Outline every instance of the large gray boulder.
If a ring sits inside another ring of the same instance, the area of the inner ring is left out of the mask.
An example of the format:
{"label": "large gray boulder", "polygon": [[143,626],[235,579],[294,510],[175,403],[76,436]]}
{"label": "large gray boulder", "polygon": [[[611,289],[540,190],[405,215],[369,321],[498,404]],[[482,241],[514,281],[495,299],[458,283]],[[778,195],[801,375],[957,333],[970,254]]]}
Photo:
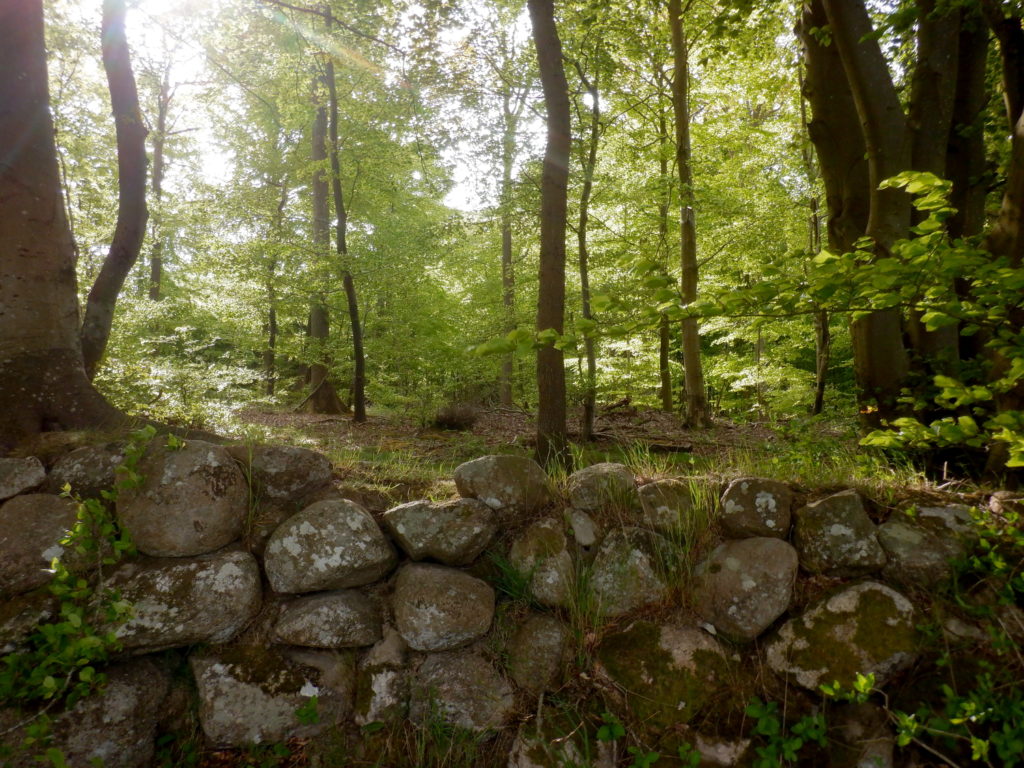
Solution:
{"label": "large gray boulder", "polygon": [[784,539],[788,536],[791,520],[792,493],[788,486],[779,482],[761,478],[746,477],[734,480],[727,487],[721,499],[721,513],[720,522],[726,535],[732,538],[759,537],[771,537]]}
{"label": "large gray boulder", "polygon": [[639,528],[629,527],[613,531],[606,536],[595,557],[590,576],[590,585],[601,616],[619,616],[643,607],[664,602],[669,596],[668,573],[672,566],[673,555],[670,543],[659,535]]}
{"label": "large gray boulder", "polygon": [[124,446],[121,442],[108,444],[85,446],[76,449],[63,456],[56,462],[46,479],[43,489],[51,493],[61,493],[66,485],[70,487],[72,493],[81,498],[101,498],[104,491],[113,491],[117,480],[116,469],[124,460]]}
{"label": "large gray boulder", "polygon": [[639,621],[603,639],[597,651],[599,666],[621,690],[626,692],[630,706],[637,719],[652,729],[660,731],[692,720],[717,695],[719,688],[732,684],[727,660],[721,645],[711,636],[697,628]]}
{"label": "large gray boulder", "polygon": [[358,664],[354,719],[359,726],[374,722],[397,723],[404,721],[408,714],[409,676],[407,668],[408,646],[396,629],[387,626],[382,637],[365,655]]}
{"label": "large gray boulder", "polygon": [[624,513],[638,511],[641,505],[636,482],[632,473],[626,466],[617,463],[603,462],[586,467],[571,474],[568,479],[568,488],[572,507],[587,512],[595,512],[599,511]]}
{"label": "large gray boulder", "polygon": [[[153,764],[158,723],[164,712],[164,702],[170,688],[170,676],[163,668],[148,658],[125,661],[104,670],[108,679],[104,689],[77,702],[68,710],[52,715],[51,746],[60,750],[68,767],[101,765],[105,768],[147,768]],[[40,765],[34,749],[3,762],[5,768],[32,768]],[[24,727],[0,737],[0,742],[16,748],[25,736]],[[0,710],[0,734],[19,721],[12,712]]]}
{"label": "large gray boulder", "polygon": [[876,527],[865,511],[862,499],[856,491],[847,490],[809,504],[797,511],[793,540],[799,554],[801,567],[811,573],[822,573],[833,576],[851,577],[868,574],[881,570],[886,563],[886,555],[878,539]]}
{"label": "large gray boulder", "polygon": [[887,561],[882,573],[885,580],[896,584],[932,587],[948,582],[953,577],[953,560],[964,556],[967,552],[967,544],[959,535],[941,526],[930,525],[915,518],[897,514],[877,528],[878,539],[887,556]]}
{"label": "large gray boulder", "polygon": [[348,500],[325,500],[311,505],[282,523],[269,538],[264,555],[265,570],[272,589],[282,593],[299,593],[355,587],[371,583],[384,577],[393,569],[397,561],[396,553],[370,514],[360,506]]}
{"label": "large gray boulder", "polygon": [[[190,662],[199,697],[199,719],[206,737],[214,744],[222,746],[248,746],[257,744],[282,742],[291,738],[311,736],[334,726],[350,714],[354,681],[354,665],[350,658],[323,652],[286,653],[255,646],[230,646],[203,651],[190,657]],[[299,716],[304,709],[309,716]]]}
{"label": "large gray boulder", "polygon": [[158,557],[187,557],[212,552],[241,537],[248,512],[248,488],[244,477],[235,462],[223,447],[198,440],[189,440],[181,447],[173,449],[153,442],[136,469],[142,480],[141,486],[123,490],[119,493],[116,506],[119,520],[129,532],[140,553]]}
{"label": "large gray boulder", "polygon": [[381,609],[374,600],[358,590],[343,590],[305,596],[290,601],[284,604],[274,625],[273,636],[277,642],[298,646],[318,648],[343,648],[371,646],[381,638],[382,628]]}
{"label": "large gray boulder", "polygon": [[193,558],[141,560],[123,563],[115,569],[105,586],[119,591],[122,598],[132,605],[132,617],[114,630],[126,651],[144,653],[202,643],[225,643],[240,632],[257,614],[261,605],[261,584],[259,568],[254,558],[246,552],[227,551]]}
{"label": "large gray boulder", "polygon": [[739,642],[747,642],[756,638],[787,610],[791,601],[798,568],[798,557],[795,549],[786,542],[773,538],[760,537],[729,541],[717,547],[697,569],[696,612],[726,638]]}
{"label": "large gray boulder", "polygon": [[569,633],[564,623],[550,614],[533,613],[524,619],[509,639],[506,649],[508,674],[519,687],[532,693],[538,693],[558,684],[568,649]]}
{"label": "large gray boulder", "polygon": [[548,504],[553,498],[548,478],[543,469],[533,459],[508,455],[489,455],[461,464],[454,470],[454,479],[459,493],[462,497],[478,499],[501,514],[514,516],[532,513]]}
{"label": "large gray boulder", "polygon": [[499,729],[514,712],[514,699],[511,686],[483,657],[471,651],[455,651],[428,655],[416,672],[412,683],[410,717],[414,723],[423,726],[436,722],[436,717],[449,726],[480,732]]}
{"label": "large gray boulder", "polygon": [[46,592],[33,592],[0,600],[0,656],[24,649],[30,636],[39,624],[46,622],[58,615],[60,604],[57,598]]}
{"label": "large gray boulder", "polygon": [[417,651],[439,651],[457,648],[483,636],[490,628],[494,613],[495,596],[492,588],[485,582],[461,571],[439,565],[409,564],[401,568],[395,581],[392,605],[397,629],[409,646]]}
{"label": "large gray boulder", "polygon": [[693,489],[691,482],[675,479],[663,479],[650,482],[638,488],[646,524],[662,534],[673,536],[692,530],[695,504]]}
{"label": "large gray boulder", "polygon": [[40,460],[34,457],[24,458],[0,458],[0,501],[7,499],[34,489],[44,481],[46,475],[45,470]]}
{"label": "large gray boulder", "polygon": [[226,449],[240,464],[247,475],[254,495],[261,501],[288,502],[301,503],[311,495],[326,488],[330,483],[332,471],[331,463],[326,456],[311,450],[295,446],[255,445],[234,445]]}
{"label": "large gray boulder", "polygon": [[0,505],[0,596],[25,592],[48,583],[52,578],[51,564],[54,557],[72,561],[65,564],[70,565],[82,559],[66,552],[61,542],[77,522],[77,507],[73,501],[51,494],[26,494],[12,498]]}
{"label": "large gray boulder", "polygon": [[465,498],[447,502],[413,501],[390,509],[383,516],[384,523],[401,548],[414,560],[434,559],[447,565],[467,565],[477,558],[490,543],[497,531],[497,520],[492,509],[477,499]]}
{"label": "large gray boulder", "polygon": [[838,681],[844,688],[851,688],[858,674],[873,674],[877,685],[883,685],[894,674],[910,665],[916,657],[917,639],[913,606],[908,599],[888,586],[875,582],[864,582],[845,589],[815,604],[802,615],[785,623],[767,646],[767,664],[773,671],[790,679],[808,690],[819,692],[820,686]]}
{"label": "large gray boulder", "polygon": [[567,607],[571,601],[574,581],[574,568],[572,558],[567,549],[567,542],[562,523],[553,518],[543,518],[527,527],[513,543],[509,552],[509,564],[523,577],[529,579],[530,592],[540,604],[552,607]]}

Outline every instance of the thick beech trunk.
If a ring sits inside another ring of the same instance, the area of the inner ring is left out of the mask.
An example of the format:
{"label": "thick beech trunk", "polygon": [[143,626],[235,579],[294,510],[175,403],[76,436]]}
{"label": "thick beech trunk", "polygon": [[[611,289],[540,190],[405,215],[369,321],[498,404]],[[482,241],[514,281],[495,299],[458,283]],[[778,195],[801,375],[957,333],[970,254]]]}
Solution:
{"label": "thick beech trunk", "polygon": [[94,376],[101,360],[109,337],[117,297],[141,250],[148,215],[146,205],[146,155],[145,140],[147,132],[142,119],[125,31],[125,0],[104,0],[102,28],[102,56],[107,77],[116,129],[119,199],[117,223],[108,254],[88,297],[81,332],[81,340],[85,369],[90,378]]}
{"label": "thick beech trunk", "polygon": [[[568,176],[571,145],[570,110],[567,85],[562,60],[562,49],[555,22],[553,0],[528,0],[528,4],[546,107],[547,139],[541,187],[541,231],[537,331],[562,334],[564,330],[565,281],[565,240]],[[540,464],[568,463],[566,413],[566,389],[563,352],[549,341],[537,351],[538,412],[537,423],[537,457]]]}
{"label": "thick beech trunk", "polygon": [[[365,358],[362,329],[359,313],[358,300],[353,278],[347,262],[347,214],[341,182],[338,131],[338,102],[333,60],[328,59],[326,66],[326,78],[329,91],[330,111],[330,160],[332,172],[332,188],[336,217],[336,251],[341,262],[343,287],[346,297],[352,335],[354,371],[352,385],[353,421],[360,424],[366,421],[365,380]],[[327,17],[329,28],[331,17]]]}
{"label": "thick beech trunk", "polygon": [[[681,15],[680,0],[669,0],[668,7],[674,59],[672,98],[675,123],[677,169],[680,182],[681,230],[681,291],[683,304],[688,305],[696,301],[698,280],[697,250],[691,157],[690,120],[688,97],[688,50]],[[711,422],[707,401],[702,366],[699,326],[696,317],[682,320],[682,343],[684,366],[684,420],[691,428],[704,428]]]}
{"label": "thick beech trunk", "polygon": [[0,147],[4,147],[0,170],[0,428],[0,454],[43,431],[110,426],[124,419],[91,385],[84,369],[81,347],[73,244],[62,200],[49,98],[41,0],[21,0],[0,4],[0,106]]}
{"label": "thick beech trunk", "polygon": [[[578,226],[577,230],[582,301],[582,317],[588,321],[593,321],[590,297],[588,231],[590,202],[597,159],[597,152],[600,135],[600,104],[597,84],[588,82],[581,71],[580,74],[591,98],[589,137],[582,157],[583,184],[580,197]],[[596,357],[595,342],[592,334],[589,330],[584,337],[585,352],[587,365],[581,431],[581,439],[586,442],[593,439],[596,404]]]}

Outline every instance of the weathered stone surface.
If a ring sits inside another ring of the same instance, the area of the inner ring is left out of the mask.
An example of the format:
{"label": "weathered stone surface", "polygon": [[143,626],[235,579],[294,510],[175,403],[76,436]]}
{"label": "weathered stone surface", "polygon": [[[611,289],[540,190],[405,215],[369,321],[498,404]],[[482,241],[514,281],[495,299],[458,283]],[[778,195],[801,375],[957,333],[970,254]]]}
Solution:
{"label": "weathered stone surface", "polygon": [[629,704],[637,719],[656,731],[692,720],[709,701],[713,699],[719,686],[727,685],[727,660],[719,643],[708,634],[696,628],[654,624],[646,621],[637,621],[622,631],[605,638],[598,649],[598,661],[610,678],[627,693]]}
{"label": "weathered stone surface", "polygon": [[886,562],[886,554],[878,540],[876,527],[867,515],[861,497],[856,491],[848,490],[830,496],[808,505],[797,511],[794,529],[794,543],[799,554],[801,567],[809,572],[848,577],[868,574],[882,569]]}
{"label": "weathered stone surface", "polygon": [[261,603],[261,583],[258,565],[252,556],[245,552],[233,551],[216,553],[189,559],[142,560],[123,563],[110,575],[106,586],[119,590],[123,599],[131,603],[133,617],[115,630],[126,651],[149,652],[200,643],[223,643],[235,636],[258,613]]}
{"label": "weathered stone surface", "polygon": [[373,722],[395,723],[402,722],[408,715],[409,677],[406,666],[407,656],[407,644],[393,627],[387,627],[381,640],[370,649],[358,665],[355,711],[355,722],[361,726]]}
{"label": "weathered stone surface", "polygon": [[565,523],[577,545],[587,551],[597,543],[601,535],[601,528],[590,515],[581,510],[569,508],[564,513]]}
{"label": "weathered stone surface", "polygon": [[786,542],[773,538],[759,537],[729,541],[719,546],[697,570],[698,585],[695,593],[696,609],[699,615],[714,626],[719,633],[737,642],[746,642],[756,638],[788,609],[798,569],[798,558],[795,549]]}
{"label": "weathered stone surface", "polygon": [[59,610],[59,601],[47,592],[38,592],[6,598],[0,601],[0,655],[8,654],[20,649],[38,624],[45,622],[57,615]]}
{"label": "weathered stone surface", "polygon": [[332,468],[326,456],[311,450],[295,446],[255,445],[233,445],[226,450],[240,463],[249,477],[253,492],[257,498],[278,501],[302,502],[311,494],[320,491],[330,483]]}
{"label": "weathered stone surface", "polygon": [[425,564],[409,564],[402,567],[395,581],[392,603],[397,629],[411,648],[420,651],[439,651],[457,648],[485,634],[489,630],[494,614],[495,595],[493,590],[487,583],[465,573],[448,567]]}
{"label": "weathered stone surface", "polygon": [[101,498],[102,491],[112,491],[117,480],[115,470],[124,460],[123,443],[109,443],[101,445],[84,446],[76,449],[60,458],[52,468],[43,485],[45,492],[61,494],[65,485],[69,485],[72,493],[81,498]]}
{"label": "weathered stone surface", "polygon": [[45,479],[45,470],[39,459],[35,457],[28,457],[24,458],[0,458],[0,501],[10,498],[33,489],[40,485]]}
{"label": "weathered stone surface", "polygon": [[919,523],[936,531],[941,530],[970,539],[976,537],[977,533],[976,525],[968,507],[963,505],[949,505],[944,507],[923,507],[917,510],[917,519]]}
{"label": "weathered stone surface", "polygon": [[875,582],[865,582],[848,588],[815,604],[801,616],[786,622],[767,646],[767,663],[772,670],[817,693],[821,685],[838,681],[845,689],[852,686],[858,673],[875,675],[877,685],[882,685],[895,673],[913,662],[916,652],[916,637],[913,606],[907,598],[889,587]]}
{"label": "weathered stone surface", "polygon": [[571,474],[568,479],[568,488],[572,507],[588,512],[604,511],[634,511],[640,509],[640,500],[635,479],[631,471],[623,464],[603,462],[586,467]]}
{"label": "weathered stone surface", "polygon": [[562,524],[554,518],[543,518],[529,526],[512,545],[509,554],[509,562],[516,571],[530,579],[530,590],[536,600],[541,604],[553,607],[564,607],[569,604],[572,592],[574,573],[572,558],[567,549],[567,543]]}
{"label": "weathered stone surface", "polygon": [[269,538],[264,555],[265,570],[271,586],[276,592],[297,593],[353,587],[371,583],[384,577],[393,569],[397,561],[396,553],[370,514],[353,502],[345,500],[327,500],[312,504],[280,525]]}
{"label": "weathered stone surface", "polygon": [[594,561],[590,578],[590,586],[598,603],[599,613],[603,616],[618,616],[648,605],[660,603],[668,598],[669,588],[666,579],[666,572],[670,566],[671,544],[657,534],[637,528],[628,527],[609,533],[601,544]]}
{"label": "weathered stone surface", "polygon": [[491,508],[505,514],[527,514],[543,507],[553,499],[548,479],[542,468],[532,459],[508,455],[489,455],[461,464],[454,470],[454,478],[459,494],[464,497],[478,499]]}
{"label": "weathered stone surface", "polygon": [[469,651],[456,651],[429,655],[420,666],[413,678],[410,717],[417,724],[427,724],[437,717],[449,725],[480,732],[500,728],[513,712],[514,704],[512,689],[508,682],[479,654]]}
{"label": "weathered stone surface", "polygon": [[414,501],[395,507],[384,514],[384,522],[399,545],[413,560],[433,559],[448,565],[467,565],[477,558],[492,540],[497,530],[497,520],[492,509],[477,499],[466,498],[447,502]]}
{"label": "weathered stone surface", "polygon": [[188,440],[181,448],[171,449],[154,442],[139,463],[137,471],[144,478],[141,487],[121,491],[117,501],[117,514],[120,521],[128,530],[140,553],[161,557],[186,557],[212,552],[239,538],[242,534],[248,510],[248,489],[241,471],[223,447],[197,440]]}
{"label": "weathered stone surface", "polygon": [[25,494],[11,499],[0,505],[0,595],[21,593],[46,584],[52,579],[51,563],[54,558],[68,558],[61,543],[77,520],[76,505],[69,500],[52,494]]}
{"label": "weathered stone surface", "polygon": [[829,713],[830,735],[829,768],[894,768],[895,739],[885,710],[871,703],[852,704],[840,704]]}
{"label": "weathered stone surface", "polygon": [[[68,766],[86,766],[100,764],[106,768],[147,768],[153,763],[157,725],[163,710],[163,703],[169,689],[169,675],[159,665],[148,659],[136,659],[112,666],[105,670],[108,680],[105,689],[95,695],[80,700],[69,710],[52,716],[52,746],[60,750]],[[34,750],[27,754],[23,753],[4,762],[5,768],[32,768],[40,765]],[[3,736],[0,741],[14,747],[26,736],[22,728]],[[14,719],[12,713],[0,711],[0,733],[12,726],[6,722]]]}
{"label": "weathered stone surface", "polygon": [[510,638],[506,649],[509,675],[520,688],[536,693],[558,684],[568,646],[569,636],[566,626],[557,618],[551,615],[534,613],[524,620]]}
{"label": "weathered stone surface", "polygon": [[931,526],[905,516],[895,516],[878,527],[878,539],[887,556],[887,562],[882,572],[883,577],[892,583],[927,587],[941,584],[949,580],[953,574],[952,560],[966,554],[966,545],[958,535],[950,531],[939,533]]}
{"label": "weathered stone surface", "polygon": [[721,499],[722,511],[720,521],[726,535],[733,538],[762,537],[786,538],[790,529],[791,517],[792,493],[786,484],[762,478],[740,478],[730,482]]}
{"label": "weathered stone surface", "polygon": [[380,607],[368,596],[356,590],[345,590],[315,594],[298,598],[287,603],[283,606],[274,626],[273,633],[275,641],[291,645],[319,648],[343,648],[369,646],[381,639],[382,620]]}
{"label": "weathered stone surface", "polygon": [[646,484],[638,488],[646,524],[661,533],[669,535],[676,535],[685,530],[689,530],[688,520],[693,515],[694,501],[690,483],[675,479],[661,479]]}
{"label": "weathered stone surface", "polygon": [[740,766],[747,765],[747,759],[750,752],[751,739],[724,740],[715,738],[710,738],[698,733],[694,738],[694,746],[701,757],[700,768],[733,768]]}
{"label": "weathered stone surface", "polygon": [[[306,651],[291,658],[274,650],[253,646],[230,646],[204,651],[191,657],[190,662],[199,695],[199,717],[204,733],[212,743],[225,746],[240,746],[279,742],[295,737],[311,736],[338,723],[350,712],[354,670],[351,659],[341,656]],[[301,723],[297,711],[316,696],[317,723]]]}

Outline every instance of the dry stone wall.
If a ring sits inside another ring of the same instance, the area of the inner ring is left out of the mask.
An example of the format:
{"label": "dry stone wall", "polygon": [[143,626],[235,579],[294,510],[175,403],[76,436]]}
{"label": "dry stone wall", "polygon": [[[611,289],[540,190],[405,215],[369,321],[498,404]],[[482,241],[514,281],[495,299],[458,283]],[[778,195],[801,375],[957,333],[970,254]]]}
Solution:
{"label": "dry stone wall", "polygon": [[[116,515],[137,541],[140,554],[103,575],[133,606],[133,616],[114,630],[122,645],[105,694],[53,714],[55,744],[82,764],[97,756],[108,766],[149,766],[155,737],[174,720],[169,648],[195,681],[201,727],[211,746],[242,746],[305,737],[356,725],[440,722],[484,736],[504,731],[514,734],[504,764],[517,768],[574,764],[613,765],[615,752],[586,743],[585,729],[567,727],[542,696],[570,689],[580,701],[593,694],[656,744],[696,744],[703,765],[746,765],[752,758],[749,724],[741,716],[747,694],[774,686],[804,691],[812,702],[825,682],[850,686],[859,674],[871,674],[883,686],[914,662],[921,642],[913,590],[951,578],[950,561],[971,546],[970,517],[962,506],[933,507],[876,524],[857,491],[843,490],[796,507],[791,487],[752,476],[731,481],[714,506],[719,543],[703,552],[693,550],[694,523],[709,481],[664,479],[639,485],[626,466],[601,463],[570,476],[564,500],[538,465],[520,456],[485,456],[455,469],[459,500],[412,501],[378,517],[332,490],[330,464],[315,452],[289,447],[222,447],[192,440],[179,450],[154,445],[140,464],[145,484],[117,501]],[[0,652],[15,653],[39,622],[53,620],[47,568],[72,520],[67,501],[50,492],[67,480],[95,492],[109,486],[122,449],[109,445],[80,449],[57,461],[48,474],[37,459],[0,459]],[[884,722],[855,754],[893,766],[899,758]],[[13,711],[0,711],[0,731],[12,745],[23,735]],[[315,696],[316,718],[300,716]]]}

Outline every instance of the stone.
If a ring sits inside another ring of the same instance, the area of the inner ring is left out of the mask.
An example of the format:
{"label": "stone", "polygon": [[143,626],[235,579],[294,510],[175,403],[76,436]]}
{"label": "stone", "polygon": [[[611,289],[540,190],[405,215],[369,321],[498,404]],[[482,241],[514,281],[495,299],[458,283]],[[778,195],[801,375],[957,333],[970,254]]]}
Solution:
{"label": "stone", "polygon": [[371,646],[381,638],[382,620],[380,607],[368,596],[355,589],[315,594],[298,598],[284,604],[273,628],[274,641],[291,645],[318,648],[342,648]]}
{"label": "stone", "polygon": [[569,476],[567,484],[572,507],[586,512],[609,511],[632,512],[641,508],[636,481],[631,471],[623,464],[603,462],[580,469]]}
{"label": "stone", "polygon": [[657,534],[637,528],[628,527],[610,532],[600,546],[594,560],[590,577],[590,584],[601,616],[619,616],[640,608],[664,602],[669,596],[670,591],[666,576],[671,564],[671,544]]}
{"label": "stone", "polygon": [[970,512],[970,508],[964,505],[949,505],[944,507],[922,507],[917,510],[917,520],[923,525],[932,527],[936,530],[943,530],[969,539],[977,537],[977,527],[974,519]]}
{"label": "stone", "polygon": [[677,479],[664,479],[652,481],[640,487],[639,494],[646,524],[660,533],[672,536],[691,529],[690,523],[694,514],[694,502],[691,484]]}
{"label": "stone", "polygon": [[721,498],[721,514],[720,521],[725,535],[732,538],[761,537],[787,538],[791,521],[792,492],[786,484],[762,478],[745,477],[734,480],[727,487]]}
{"label": "stone", "polygon": [[751,739],[747,738],[734,740],[725,740],[707,737],[697,732],[694,738],[694,747],[701,757],[700,768],[733,768],[746,765],[750,751]]}
{"label": "stone", "polygon": [[[105,689],[78,701],[68,710],[52,715],[52,747],[60,750],[68,767],[101,765],[105,768],[147,768],[153,764],[158,723],[164,712],[164,702],[170,687],[170,675],[153,660],[142,658],[119,663],[104,670],[108,678]],[[31,768],[40,766],[34,751],[18,755],[4,764],[5,768]],[[0,741],[10,746],[18,746],[25,735],[23,727],[0,737]],[[0,711],[0,734],[10,727],[5,711]]]}
{"label": "stone", "polygon": [[886,565],[886,554],[878,540],[876,527],[865,511],[861,497],[856,491],[847,490],[809,504],[797,511],[793,541],[799,554],[801,567],[811,573],[823,573],[831,576],[852,577],[868,574],[881,570]]}
{"label": "stone", "polygon": [[471,564],[490,543],[497,531],[497,521],[492,509],[477,499],[465,498],[447,502],[414,501],[395,507],[384,514],[383,521],[397,543],[413,560],[433,559],[447,565],[457,566]]}
{"label": "stone", "polygon": [[721,646],[714,638],[698,628],[638,621],[623,630],[605,637],[597,651],[597,658],[601,668],[616,685],[627,694],[627,701],[636,718],[649,728],[658,731],[690,722],[716,695],[718,688],[730,685],[728,662]]}
{"label": "stone", "polygon": [[483,657],[473,651],[454,651],[428,655],[416,671],[412,684],[410,718],[417,725],[427,725],[435,722],[435,718],[448,725],[477,732],[499,729],[514,712],[514,699],[511,686]]}
{"label": "stone", "polygon": [[2,501],[34,489],[44,481],[46,474],[42,463],[37,457],[27,457],[25,458],[0,458],[0,501]]}
{"label": "stone", "polygon": [[406,667],[408,646],[396,629],[388,626],[384,631],[382,639],[372,647],[358,664],[355,711],[354,721],[360,726],[373,722],[394,723],[404,722],[408,714],[409,678]]}
{"label": "stone", "polygon": [[601,529],[591,516],[584,511],[570,508],[565,511],[564,515],[565,521],[570,533],[578,546],[587,551],[596,544],[601,536]]}
{"label": "stone", "polygon": [[518,687],[534,694],[558,685],[564,661],[568,650],[569,634],[565,625],[557,618],[548,614],[533,613],[523,620],[509,640],[506,648],[508,673]]}
{"label": "stone", "polygon": [[790,604],[798,569],[798,558],[795,548],[776,538],[759,537],[729,541],[716,548],[707,560],[698,566],[695,599],[696,612],[722,635],[737,642],[748,642],[756,638],[787,610]]}
{"label": "stone", "polygon": [[893,768],[896,743],[886,711],[873,703],[842,703],[829,712],[830,737],[829,750],[829,768]]}
{"label": "stone", "polygon": [[887,556],[887,561],[882,574],[886,581],[901,585],[925,587],[940,585],[949,581],[953,575],[952,559],[964,556],[967,550],[965,544],[955,533],[947,532],[943,535],[936,532],[935,527],[920,523],[915,519],[904,516],[894,516],[877,528],[878,539]]}
{"label": "stone", "polygon": [[143,478],[141,486],[120,491],[116,504],[117,517],[130,534],[139,552],[156,557],[188,557],[212,552],[241,537],[248,512],[248,487],[238,466],[223,447],[198,440],[187,440],[182,447],[172,449],[153,441],[135,470]]}
{"label": "stone", "polygon": [[801,616],[787,621],[767,646],[766,664],[775,672],[816,693],[820,691],[820,686],[838,681],[843,688],[851,688],[858,674],[875,674],[876,686],[884,685],[895,673],[909,666],[916,657],[917,641],[913,606],[907,598],[886,585],[869,581],[849,587],[816,603]]}
{"label": "stone", "polygon": [[484,635],[490,628],[494,613],[495,599],[494,590],[485,582],[461,571],[443,566],[426,564],[407,564],[401,568],[395,581],[392,605],[397,629],[411,648],[418,651],[438,651],[458,648]]}
{"label": "stone", "polygon": [[[290,656],[271,649],[254,646],[231,646],[206,650],[192,656],[190,662],[199,698],[199,719],[207,739],[215,745],[236,747],[282,742],[291,738],[312,736],[334,726],[350,713],[354,670],[351,659],[331,654],[308,652]],[[299,713],[304,707],[317,718],[300,718]]]}
{"label": "stone", "polygon": [[247,552],[225,551],[195,558],[143,559],[122,563],[110,575],[105,586],[120,591],[121,598],[132,605],[132,618],[114,629],[125,650],[134,653],[145,653],[203,643],[224,643],[233,638],[255,617],[261,606],[261,582],[258,564]]}
{"label": "stone", "polygon": [[0,596],[21,593],[47,584],[53,577],[51,567],[53,558],[72,561],[65,564],[70,565],[82,558],[66,552],[61,542],[77,522],[77,506],[71,500],[54,495],[41,493],[16,496],[0,505]]}
{"label": "stone", "polygon": [[509,558],[510,565],[521,575],[529,578],[530,592],[540,604],[552,607],[567,607],[571,600],[574,581],[574,568],[572,559],[567,549],[567,543],[562,524],[554,518],[542,518],[526,528],[510,547]]}
{"label": "stone", "polygon": [[17,595],[0,601],[0,656],[24,649],[28,639],[38,625],[48,621],[58,615],[60,606],[59,601],[47,592],[36,592],[27,594]]}
{"label": "stone", "polygon": [[241,464],[243,471],[248,477],[253,494],[260,500],[301,503],[311,495],[326,488],[331,481],[332,467],[327,457],[312,450],[295,446],[257,445],[234,445],[227,448],[228,452]]}
{"label": "stone", "polygon": [[109,492],[113,490],[117,481],[116,469],[124,460],[124,446],[121,442],[86,446],[78,448],[63,456],[56,462],[46,479],[43,488],[46,492],[58,494],[64,490],[65,485],[69,485],[72,494],[83,499],[92,498],[101,499],[103,491]]}
{"label": "stone", "polygon": [[346,500],[324,500],[311,505],[282,523],[269,538],[264,555],[264,567],[272,589],[281,593],[297,593],[348,588],[365,585],[381,579],[391,572],[397,561],[396,553],[371,515],[356,503]]}
{"label": "stone", "polygon": [[478,499],[491,508],[506,516],[527,515],[540,509],[552,501],[553,496],[547,476],[542,468],[532,459],[509,455],[489,455],[461,464],[454,470],[454,478],[458,492],[462,497]]}

